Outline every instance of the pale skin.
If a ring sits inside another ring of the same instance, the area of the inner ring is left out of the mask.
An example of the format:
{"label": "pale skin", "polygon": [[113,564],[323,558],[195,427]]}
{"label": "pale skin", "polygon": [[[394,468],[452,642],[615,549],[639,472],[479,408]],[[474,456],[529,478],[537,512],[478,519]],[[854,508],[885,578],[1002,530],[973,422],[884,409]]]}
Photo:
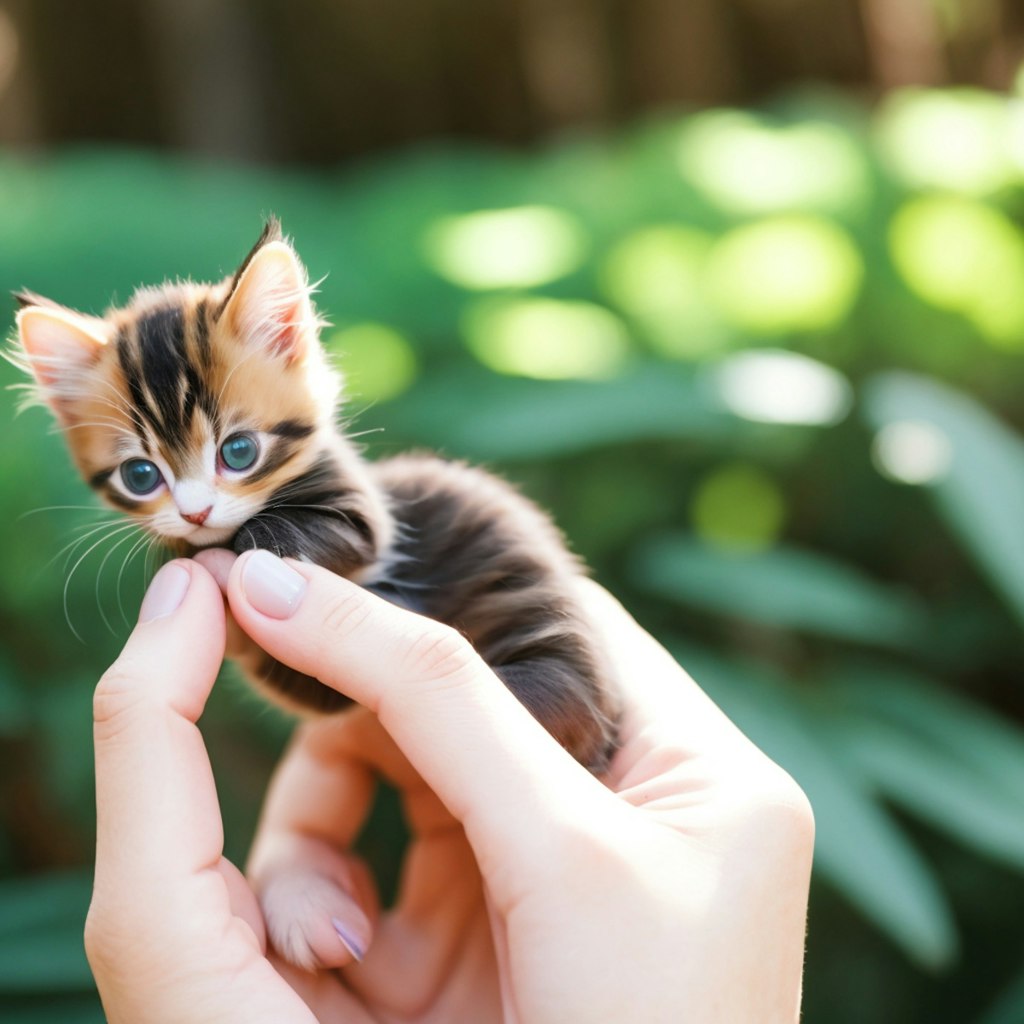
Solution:
{"label": "pale skin", "polygon": [[[125,651],[100,682],[95,696],[98,834],[95,890],[86,928],[86,947],[110,1024],[368,1024],[372,1022],[551,1024],[603,1022],[771,1024],[798,1021],[813,825],[803,791],[734,727],[665,651],[597,585],[581,582],[583,600],[605,642],[626,701],[621,745],[606,779],[596,780],[558,747],[455,631],[388,604],[323,570],[257,553],[207,552],[198,561],[173,561],[155,580]],[[299,727],[271,785],[245,876],[224,858],[222,825],[209,762],[197,725],[225,650],[227,621],[277,658],[352,696],[363,708]],[[349,849],[369,809],[375,775],[399,787],[412,835],[396,906],[380,909],[368,869]],[[319,969],[307,973],[287,964],[270,948],[260,899],[279,925],[294,914]],[[360,964],[330,926],[333,916],[364,958]]]}

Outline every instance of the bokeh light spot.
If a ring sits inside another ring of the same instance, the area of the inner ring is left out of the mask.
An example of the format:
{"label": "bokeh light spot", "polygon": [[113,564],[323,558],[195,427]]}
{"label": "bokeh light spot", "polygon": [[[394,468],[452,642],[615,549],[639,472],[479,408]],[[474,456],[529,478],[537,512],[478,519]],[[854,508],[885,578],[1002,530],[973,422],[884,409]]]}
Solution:
{"label": "bokeh light spot", "polygon": [[441,276],[465,289],[479,290],[536,286],[559,278],[571,272],[582,262],[586,248],[583,232],[576,220],[563,210],[542,206],[525,206],[514,208],[484,211],[441,219],[429,229],[423,241],[428,264]]}
{"label": "bokeh light spot", "polygon": [[911,201],[898,212],[890,228],[890,245],[895,265],[913,292],[932,305],[965,315],[991,341],[1007,347],[1024,347],[1024,243],[1013,223],[1002,212],[973,200],[956,197],[931,196]]}
{"label": "bokeh light spot", "polygon": [[883,107],[876,122],[881,153],[897,175],[912,187],[937,187],[978,195],[989,193],[1021,179],[1024,169],[1018,161],[1020,118],[1014,106],[996,95],[973,89],[959,89],[947,91],[908,89],[893,94]]}
{"label": "bokeh light spot", "polygon": [[947,474],[952,461],[952,447],[946,434],[933,424],[907,420],[888,424],[879,431],[873,443],[872,456],[875,465],[883,475],[897,482],[916,485],[935,483]]}
{"label": "bokeh light spot", "polygon": [[661,354],[671,357],[691,357],[703,354],[720,346],[724,340],[716,313],[708,304],[704,279],[704,272],[713,239],[707,232],[679,225],[660,225],[644,228],[629,235],[612,248],[602,265],[601,284],[604,294],[617,306],[641,323],[647,335]]}
{"label": "bokeh light spot", "polygon": [[332,332],[326,343],[328,351],[339,356],[350,391],[362,401],[386,401],[406,391],[418,374],[418,365],[414,349],[407,338],[394,328],[378,323],[366,322],[357,324]]}
{"label": "bokeh light spot", "polygon": [[639,315],[654,314],[685,315],[700,299],[700,277],[712,244],[712,237],[706,232],[677,225],[663,225],[644,229],[631,234],[612,249],[605,261],[602,278],[606,293],[615,303],[628,312]]}
{"label": "bokeh light spot", "polygon": [[737,228],[726,234],[713,249],[709,271],[710,291],[724,317],[739,327],[765,333],[823,329],[834,326],[847,316],[858,294],[864,268],[859,252],[847,234],[834,224],[818,217],[796,215],[767,219]]}
{"label": "bokeh light spot", "polygon": [[852,390],[846,378],[836,370],[806,356],[779,350],[746,351],[729,357],[709,369],[709,377],[717,398],[734,414],[756,422],[802,425],[833,425],[846,416],[852,404]]}
{"label": "bokeh light spot", "polygon": [[700,483],[692,504],[691,513],[695,531],[705,541],[721,548],[747,552],[769,548],[779,536],[785,517],[785,503],[781,491],[771,478],[757,467],[742,462],[719,467]]}
{"label": "bokeh light spot", "polygon": [[868,176],[864,158],[851,138],[838,125],[811,121],[791,126],[773,126],[744,111],[709,111],[690,120],[677,147],[680,171],[711,200],[728,211],[743,213],[769,213],[798,207],[836,212],[858,204],[868,193]]}
{"label": "bokeh light spot", "polygon": [[485,365],[498,372],[542,379],[601,378],[613,375],[623,363],[629,348],[628,334],[622,322],[609,311],[592,303],[538,298],[496,299],[480,301],[468,309],[463,319],[463,331],[470,350]]}

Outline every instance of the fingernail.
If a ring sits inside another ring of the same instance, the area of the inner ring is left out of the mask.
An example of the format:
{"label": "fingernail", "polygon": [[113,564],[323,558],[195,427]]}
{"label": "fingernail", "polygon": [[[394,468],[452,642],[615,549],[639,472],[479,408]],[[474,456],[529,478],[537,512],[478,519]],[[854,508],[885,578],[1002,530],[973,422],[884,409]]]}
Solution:
{"label": "fingernail", "polygon": [[246,598],[257,611],[276,619],[290,618],[300,603],[306,589],[306,581],[301,575],[276,556],[265,550],[257,550],[248,559],[242,571],[242,585]]}
{"label": "fingernail", "polygon": [[139,623],[146,623],[169,616],[179,607],[187,592],[191,581],[191,574],[180,565],[171,562],[161,568],[152,581],[146,593],[139,612]]}
{"label": "fingernail", "polygon": [[365,950],[362,944],[353,935],[339,919],[331,917],[333,927],[342,943],[357,961],[362,961],[365,955]]}

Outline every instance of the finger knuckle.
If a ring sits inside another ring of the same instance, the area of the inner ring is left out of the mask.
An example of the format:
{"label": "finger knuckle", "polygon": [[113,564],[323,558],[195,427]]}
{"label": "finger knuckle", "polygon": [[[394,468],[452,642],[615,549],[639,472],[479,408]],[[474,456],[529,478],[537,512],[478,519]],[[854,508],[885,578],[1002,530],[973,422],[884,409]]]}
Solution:
{"label": "finger knuckle", "polygon": [[467,639],[452,627],[439,623],[431,623],[410,633],[406,639],[403,660],[415,676],[436,681],[453,680],[463,676],[476,665],[477,655]]}
{"label": "finger knuckle", "polygon": [[102,676],[94,692],[93,701],[93,718],[98,738],[106,738],[121,732],[127,722],[132,719],[141,701],[139,682],[134,673],[128,667],[116,664]]}
{"label": "finger knuckle", "polygon": [[786,774],[785,783],[781,784],[771,800],[771,805],[782,827],[801,845],[813,847],[815,832],[815,818],[813,808],[804,790],[790,777]]}
{"label": "finger knuckle", "polygon": [[771,771],[767,773],[753,795],[751,809],[761,828],[766,829],[785,845],[795,850],[813,849],[815,830],[814,812],[810,801],[802,788],[787,772],[773,764]]}
{"label": "finger knuckle", "polygon": [[326,599],[323,611],[323,623],[326,634],[333,639],[346,637],[359,630],[366,621],[371,611],[363,593],[357,590],[346,591],[332,594]]}

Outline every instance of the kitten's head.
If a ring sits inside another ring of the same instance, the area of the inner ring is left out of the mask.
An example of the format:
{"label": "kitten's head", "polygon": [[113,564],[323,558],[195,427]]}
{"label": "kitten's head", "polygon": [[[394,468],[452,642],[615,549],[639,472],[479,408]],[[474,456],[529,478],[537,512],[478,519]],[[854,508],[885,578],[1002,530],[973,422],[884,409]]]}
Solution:
{"label": "kitten's head", "polygon": [[101,496],[174,546],[198,548],[223,543],[317,458],[317,435],[332,436],[339,384],[322,351],[306,272],[290,245],[282,239],[278,222],[271,219],[256,246],[234,275],[215,285],[180,283],[139,290],[124,307],[110,309],[103,317],[83,315],[29,293],[19,295],[17,360],[34,378],[31,395],[49,406],[57,417],[82,476]]}

